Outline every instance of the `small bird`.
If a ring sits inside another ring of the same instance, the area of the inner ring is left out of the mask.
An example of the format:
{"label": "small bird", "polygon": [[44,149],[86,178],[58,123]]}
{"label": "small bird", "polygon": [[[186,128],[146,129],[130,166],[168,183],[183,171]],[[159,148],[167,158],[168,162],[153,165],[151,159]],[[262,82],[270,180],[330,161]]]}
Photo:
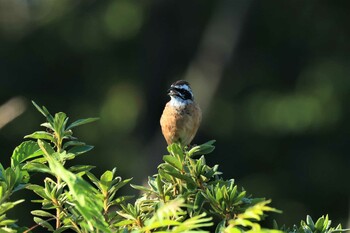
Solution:
{"label": "small bird", "polygon": [[200,108],[198,104],[194,101],[194,97],[190,86],[188,82],[183,80],[180,80],[173,83],[168,90],[168,95],[172,98],[165,106],[164,110],[160,119],[160,123],[163,135],[168,145],[175,143],[179,143],[183,146],[189,146],[195,135],[201,122],[202,117],[202,113]]}

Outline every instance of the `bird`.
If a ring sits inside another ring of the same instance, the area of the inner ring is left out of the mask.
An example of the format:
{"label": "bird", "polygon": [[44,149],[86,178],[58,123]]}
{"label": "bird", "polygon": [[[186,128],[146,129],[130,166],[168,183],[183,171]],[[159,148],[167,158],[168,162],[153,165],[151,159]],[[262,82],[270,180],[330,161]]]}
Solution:
{"label": "bird", "polygon": [[162,133],[168,145],[175,143],[180,143],[184,147],[189,146],[196,134],[201,122],[202,118],[202,112],[198,104],[194,100],[194,96],[189,83],[183,80],[178,80],[171,85],[167,92],[171,99],[166,104],[160,119],[160,122]]}

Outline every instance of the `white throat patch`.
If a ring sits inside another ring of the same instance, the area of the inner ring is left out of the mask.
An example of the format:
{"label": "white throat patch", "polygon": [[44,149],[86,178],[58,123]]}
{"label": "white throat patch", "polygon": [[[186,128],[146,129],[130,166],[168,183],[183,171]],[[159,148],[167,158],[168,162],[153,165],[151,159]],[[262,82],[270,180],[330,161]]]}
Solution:
{"label": "white throat patch", "polygon": [[177,96],[171,96],[170,105],[176,107],[183,107],[187,105],[188,104],[192,103],[193,101],[189,99],[190,100],[184,100],[181,98]]}

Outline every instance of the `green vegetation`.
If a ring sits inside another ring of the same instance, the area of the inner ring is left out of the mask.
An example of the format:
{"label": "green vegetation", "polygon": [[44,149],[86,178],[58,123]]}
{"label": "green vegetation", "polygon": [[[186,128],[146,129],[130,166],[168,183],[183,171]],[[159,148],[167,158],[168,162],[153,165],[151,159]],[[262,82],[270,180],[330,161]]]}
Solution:
{"label": "green vegetation", "polygon": [[[11,166],[5,169],[0,165],[0,232],[35,232],[44,230],[57,233],[66,231],[83,232],[208,232],[213,228],[217,232],[237,233],[242,232],[271,232],[320,233],[345,231],[340,226],[332,227],[328,216],[323,216],[315,222],[309,216],[297,226],[290,228],[274,226],[272,230],[265,228],[259,223],[266,217],[269,212],[282,212],[269,206],[271,201],[263,198],[257,198],[250,195],[242,188],[237,186],[234,180],[223,180],[217,165],[211,167],[206,164],[205,155],[211,153],[214,149],[214,141],[189,148],[183,148],[176,143],[167,147],[169,154],[163,157],[164,162],[158,166],[158,173],[148,178],[148,186],[130,185],[134,188],[141,191],[142,195],[132,202],[132,196],[122,196],[117,192],[124,186],[129,183],[132,179],[123,179],[116,175],[116,169],[105,171],[98,179],[91,171],[95,166],[81,165],[67,166],[66,161],[71,160],[91,150],[92,146],[88,145],[74,137],[72,129],[78,126],[92,122],[98,118],[90,118],[78,120],[70,124],[65,113],[61,112],[51,115],[45,107],[40,107],[33,102],[34,106],[45,116],[46,120],[41,126],[45,127],[47,131],[38,131],[26,136],[29,140],[25,141],[15,148],[11,158]],[[31,211],[34,221],[33,226],[23,227],[16,225],[16,220],[6,218],[7,211],[22,204],[24,200],[11,200],[11,194],[24,189],[32,190],[38,196],[38,200],[30,200],[41,205],[40,209]],[[38,172],[47,174],[42,184],[30,184],[30,176]]]}

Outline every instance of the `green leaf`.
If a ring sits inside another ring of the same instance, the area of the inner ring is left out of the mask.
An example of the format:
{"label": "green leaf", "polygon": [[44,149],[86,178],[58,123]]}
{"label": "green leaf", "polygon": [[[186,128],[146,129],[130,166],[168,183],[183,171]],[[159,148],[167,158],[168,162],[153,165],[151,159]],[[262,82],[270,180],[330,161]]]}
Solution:
{"label": "green leaf", "polygon": [[52,232],[54,233],[60,233],[65,231],[69,229],[72,229],[74,227],[71,225],[65,225],[61,227],[56,229],[56,230]]}
{"label": "green leaf", "polygon": [[38,217],[35,217],[33,218],[36,223],[41,226],[48,229],[50,231],[54,231],[54,229],[51,224],[50,224],[45,220],[42,219]]}
{"label": "green leaf", "polygon": [[26,138],[41,139],[48,140],[52,142],[54,141],[53,135],[52,134],[45,131],[37,131],[33,133],[25,136],[23,137]]}
{"label": "green leaf", "polygon": [[46,117],[48,121],[52,126],[53,123],[53,117],[49,112],[44,106],[41,109],[33,100],[32,103],[40,113]]}
{"label": "green leaf", "polygon": [[325,221],[324,216],[323,216],[321,217],[316,221],[315,225],[315,229],[320,230],[318,231],[322,231],[324,224],[324,219]]}
{"label": "green leaf", "polygon": [[56,112],[54,119],[54,128],[55,132],[59,133],[60,136],[63,137],[63,134],[65,129],[65,125],[64,125],[66,121],[67,116],[66,115],[65,113],[61,112],[57,113]]}
{"label": "green leaf", "polygon": [[168,174],[172,176],[182,180],[193,186],[196,186],[196,183],[189,177],[180,173],[177,171],[171,172],[173,171],[164,171]]}
{"label": "green leaf", "polygon": [[215,140],[212,140],[208,142],[201,145],[196,146],[190,149],[190,151],[188,153],[190,157],[192,157],[198,155],[203,155],[211,153],[215,148],[216,147],[212,145],[215,143]]}
{"label": "green leaf", "polygon": [[[122,187],[129,183],[133,178],[128,178],[130,179],[126,179],[119,182],[115,185],[113,185],[110,192],[115,192],[117,191]],[[114,182],[116,179],[115,177]]]}
{"label": "green leaf", "polygon": [[11,157],[11,165],[12,167],[24,162],[25,160],[43,155],[43,153],[40,149],[37,143],[33,141],[25,141],[15,148]]}
{"label": "green leaf", "polygon": [[99,120],[99,118],[88,118],[84,119],[80,119],[70,124],[66,129],[67,130],[71,129],[78,126],[89,123]]}
{"label": "green leaf", "polygon": [[89,183],[73,173],[65,169],[47,150],[47,145],[44,141],[38,140],[38,143],[44,154],[49,164],[50,168],[56,176],[58,176],[68,185],[69,189],[69,193],[67,193],[68,199],[73,202],[76,208],[84,219],[84,222],[81,223],[83,227],[92,231],[96,228],[104,232],[111,232],[102,214],[103,205],[102,196]]}
{"label": "green leaf", "polygon": [[200,213],[201,210],[203,205],[204,205],[205,199],[201,192],[197,192],[194,203],[194,208],[196,211],[196,213]]}
{"label": "green leaf", "polygon": [[54,131],[54,129],[50,123],[46,122],[39,125],[47,128],[53,131]]}
{"label": "green leaf", "polygon": [[52,174],[51,169],[50,171],[49,167],[44,164],[35,162],[31,162],[27,163],[21,168],[27,170],[31,172],[38,172]]}
{"label": "green leaf", "polygon": [[64,142],[63,149],[66,149],[67,147],[74,146],[82,146],[87,145],[83,142],[77,141],[69,141],[65,143]]}
{"label": "green leaf", "polygon": [[52,148],[50,144],[45,141],[38,139],[38,144],[41,149],[43,152],[47,160],[47,158],[51,155],[55,153],[54,149]]}
{"label": "green leaf", "polygon": [[179,161],[183,161],[184,157],[183,147],[182,149],[181,144],[177,143],[174,143],[170,145],[167,148],[168,152],[175,157],[177,157],[181,160]]}
{"label": "green leaf", "polygon": [[156,177],[156,180],[157,188],[159,192],[162,197],[164,196],[163,183],[159,175]]}
{"label": "green leaf", "polygon": [[43,187],[39,185],[31,184],[27,186],[26,185],[26,189],[31,190],[39,196],[43,198],[44,199],[48,199],[48,197],[45,191],[44,187]]}
{"label": "green leaf", "polygon": [[109,203],[110,206],[119,204],[131,199],[135,197],[133,196],[121,196],[115,199]]}
{"label": "green leaf", "polygon": [[175,167],[176,168],[181,171],[183,170],[183,167],[181,161],[180,161],[176,158],[170,155],[165,155],[164,157],[163,155],[163,160],[169,164]]}
{"label": "green leaf", "polygon": [[86,145],[82,146],[76,146],[72,148],[69,150],[68,151],[68,152],[73,154],[78,155],[85,153],[93,149],[94,147],[89,145]]}
{"label": "green leaf", "polygon": [[111,182],[113,178],[113,174],[114,175],[112,171],[106,170],[108,171],[106,171],[101,175],[100,180],[107,183],[107,182]]}
{"label": "green leaf", "polygon": [[315,228],[315,225],[311,217],[312,216],[307,215],[306,221],[307,225],[311,228],[312,232]]}
{"label": "green leaf", "polygon": [[154,193],[154,191],[153,190],[143,186],[138,185],[130,184],[131,187],[137,190],[142,191],[147,193],[150,192]]}
{"label": "green leaf", "polygon": [[24,202],[24,199],[19,199],[21,200],[18,200],[14,202],[9,202],[1,203],[0,208],[0,216],[17,205],[20,203]]}
{"label": "green leaf", "polygon": [[[10,219],[6,219],[0,222],[0,226],[10,226],[14,224],[14,223],[18,221],[16,220]],[[7,229],[6,230],[8,229],[13,230],[10,228],[6,227],[4,228],[0,228],[0,232],[2,233],[4,232],[8,232],[3,229]]]}
{"label": "green leaf", "polygon": [[85,165],[75,165],[77,166],[73,166],[69,168],[69,172],[70,171],[74,173],[81,173],[81,172],[85,173],[96,167],[97,166]]}
{"label": "green leaf", "polygon": [[43,217],[55,217],[54,215],[48,212],[41,210],[34,210],[30,212],[32,213],[31,214],[36,216]]}

